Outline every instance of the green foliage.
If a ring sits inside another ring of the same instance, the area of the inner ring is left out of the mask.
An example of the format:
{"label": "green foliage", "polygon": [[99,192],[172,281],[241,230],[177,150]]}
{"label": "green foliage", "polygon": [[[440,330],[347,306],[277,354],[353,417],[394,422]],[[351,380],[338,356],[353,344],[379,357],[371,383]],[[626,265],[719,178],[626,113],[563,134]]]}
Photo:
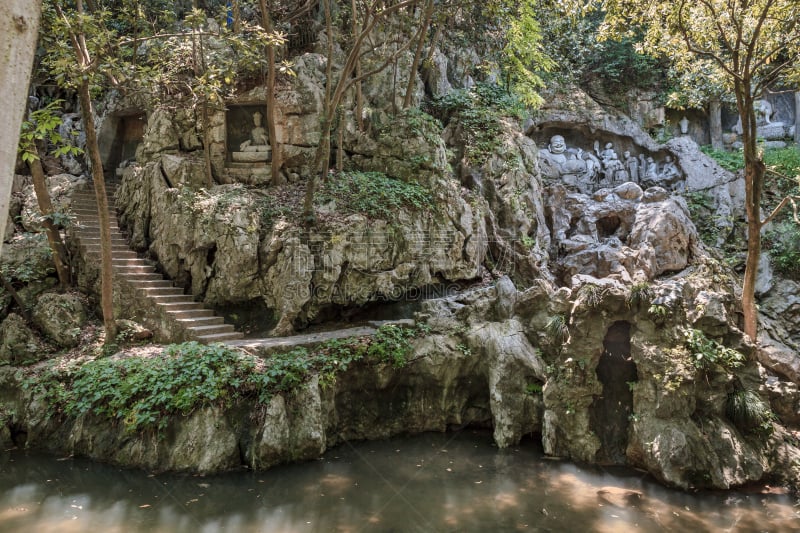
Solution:
{"label": "green foliage", "polygon": [[545,53],[543,45],[542,34],[537,15],[537,7],[531,0],[510,3],[517,11],[508,21],[508,28],[506,34],[506,42],[502,52],[500,66],[508,89],[513,89],[524,103],[531,107],[536,108],[541,107],[543,100],[537,91],[543,86],[543,82],[538,73],[551,70],[554,66],[552,59]]}
{"label": "green foliage", "polygon": [[712,339],[708,339],[702,331],[695,329],[686,329],[684,333],[685,337],[685,344],[692,355],[692,360],[695,367],[699,369],[708,370],[716,365],[729,372],[743,365],[746,358],[740,352],[724,346]]}
{"label": "green foliage", "polygon": [[631,309],[650,302],[654,296],[654,291],[648,282],[640,282],[635,284],[631,287],[630,292],[626,298],[626,306]]}
{"label": "green foliage", "polygon": [[389,325],[380,327],[375,336],[329,341],[311,351],[299,348],[262,359],[220,344],[204,345],[194,342],[168,346],[161,355],[154,357],[116,357],[95,359],[82,365],[51,366],[25,379],[23,386],[42,399],[51,409],[50,415],[60,412],[73,417],[88,414],[122,423],[127,431],[164,430],[171,415],[186,415],[203,406],[230,406],[246,398],[254,398],[265,404],[276,394],[290,392],[317,373],[324,382],[330,382],[353,363],[362,360],[401,368],[407,364],[411,349],[410,340],[418,334],[417,330]]}
{"label": "green foliage", "polygon": [[775,417],[768,404],[761,399],[757,392],[750,390],[740,389],[734,391],[727,396],[726,413],[729,420],[740,430],[744,432],[754,432],[768,437],[772,431],[772,423]]}
{"label": "green foliage", "polygon": [[530,396],[534,396],[542,392],[543,388],[541,383],[531,383],[526,385],[525,394]]}
{"label": "green foliage", "polygon": [[520,120],[525,114],[526,110],[521,100],[498,85],[490,84],[478,84],[467,90],[455,90],[444,96],[436,98],[429,104],[433,116],[445,123],[455,120],[461,127],[465,148],[464,158],[470,165],[480,165],[499,147],[502,140],[502,129],[499,121],[503,117],[514,117]]}
{"label": "green foliage", "polygon": [[19,145],[20,156],[24,162],[29,163],[39,158],[36,142],[47,141],[55,148],[53,155],[57,157],[64,155],[79,155],[83,150],[71,144],[70,139],[66,139],[56,130],[62,123],[61,117],[56,114],[60,109],[63,100],[53,100],[43,108],[32,112],[27,120],[22,123]]}
{"label": "green foliage", "polygon": [[665,305],[659,304],[651,304],[648,309],[647,312],[649,316],[655,323],[659,324],[663,324],[667,319],[671,317],[673,313],[672,309]]}
{"label": "green foliage", "polygon": [[732,172],[736,172],[744,168],[744,160],[741,150],[735,151],[716,150],[707,145],[701,147],[701,151],[712,158],[723,168]]}
{"label": "green foliage", "polygon": [[417,211],[433,208],[433,202],[431,192],[416,183],[408,183],[390,178],[380,172],[360,172],[354,171],[341,173],[327,181],[318,194],[318,201],[324,204],[334,201],[340,211],[362,214],[368,217],[390,220],[399,209]]}
{"label": "green foliage", "polygon": [[625,37],[619,40],[610,40],[597,42],[589,55],[589,62],[584,78],[584,84],[593,79],[599,81],[606,93],[612,96],[617,95],[622,98],[628,92],[634,89],[651,89],[664,79],[663,68],[654,57],[637,51],[635,45],[640,41],[640,37]]}
{"label": "green foliage", "polygon": [[730,229],[733,225],[733,219],[724,219],[717,215],[713,204],[714,200],[707,192],[701,191],[689,191],[682,194],[686,200],[690,216],[697,229],[702,241],[709,247],[716,247],[720,236],[721,228],[726,228]]}
{"label": "green foliage", "polygon": [[791,146],[786,148],[776,149],[772,149],[764,151],[764,161],[769,170],[776,172],[788,178],[788,180],[782,180],[780,184],[782,189],[796,189],[800,183],[800,148]]}
{"label": "green foliage", "polygon": [[790,279],[800,280],[800,226],[792,220],[773,222],[770,230],[764,234],[764,248],[769,251],[776,272]]}
{"label": "green foliage", "polygon": [[[773,221],[764,235],[764,247],[770,254],[776,271],[783,276],[796,280],[800,279],[800,226],[794,219],[791,206],[787,206]],[[769,175],[770,191],[775,202],[780,201],[783,197],[800,194],[800,149],[790,147],[782,149],[768,150],[764,153],[764,160],[769,170],[774,173]]]}
{"label": "green foliage", "polygon": [[421,138],[433,145],[437,144],[441,139],[442,126],[441,122],[421,109],[411,107],[404,110],[391,121],[381,128],[380,132],[381,136],[389,134],[397,138],[397,131],[394,130],[399,126],[405,127],[409,136]]}

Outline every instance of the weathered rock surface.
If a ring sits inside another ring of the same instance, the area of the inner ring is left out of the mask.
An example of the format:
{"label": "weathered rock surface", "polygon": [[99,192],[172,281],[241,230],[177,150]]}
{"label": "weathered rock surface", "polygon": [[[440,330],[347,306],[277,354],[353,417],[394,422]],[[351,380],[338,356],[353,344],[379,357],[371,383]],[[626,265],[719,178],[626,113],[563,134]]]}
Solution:
{"label": "weathered rock surface", "polygon": [[85,308],[80,298],[72,294],[47,293],[40,297],[32,313],[32,318],[35,324],[50,338],[63,347],[69,348],[77,345],[81,331],[81,327],[86,323],[87,318]]}
{"label": "weathered rock surface", "polygon": [[188,188],[169,188],[162,172],[164,161],[126,169],[118,195],[122,224],[127,227],[132,245],[157,257],[167,275],[210,305],[226,305],[262,299],[279,317],[278,332],[291,331],[292,324],[312,319],[330,305],[355,306],[381,298],[399,298],[408,290],[450,281],[478,278],[486,247],[485,227],[480,202],[476,207],[461,196],[456,184],[441,176],[441,155],[437,155],[437,172],[404,175],[404,179],[423,179],[435,195],[436,212],[398,211],[392,220],[371,220],[359,214],[321,224],[312,234],[294,221],[270,221],[269,206],[257,192],[238,185],[225,185],[198,192]]}
{"label": "weathered rock surface", "polygon": [[0,325],[0,363],[17,364],[34,362],[42,359],[48,355],[48,351],[40,340],[37,334],[29,327],[24,319],[15,313],[10,313]]}
{"label": "weathered rock surface", "polygon": [[642,193],[636,184],[628,183],[613,189],[602,189],[591,196],[568,191],[560,185],[553,185],[547,189],[547,209],[551,223],[552,242],[558,243],[557,262],[562,282],[568,284],[574,275],[588,275],[598,278],[611,277],[625,282],[651,280],[668,272],[680,271],[690,265],[691,258],[700,256],[699,239],[682,198],[667,196],[660,200]]}
{"label": "weathered rock surface", "polygon": [[4,243],[0,257],[0,265],[8,281],[16,280],[26,282],[41,279],[49,273],[54,272],[54,267],[51,256],[51,251],[44,233],[18,233],[8,242]]}

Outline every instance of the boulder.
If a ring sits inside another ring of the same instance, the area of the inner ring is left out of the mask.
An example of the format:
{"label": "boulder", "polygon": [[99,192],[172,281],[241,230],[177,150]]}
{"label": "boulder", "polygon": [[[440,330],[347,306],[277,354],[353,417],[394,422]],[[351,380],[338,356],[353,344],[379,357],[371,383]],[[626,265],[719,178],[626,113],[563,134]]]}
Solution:
{"label": "boulder", "polygon": [[68,348],[77,346],[82,328],[87,320],[86,311],[81,299],[73,294],[46,293],[39,298],[32,312],[32,318],[35,324],[49,337],[62,347]]}
{"label": "boulder", "polygon": [[15,281],[27,283],[45,278],[56,270],[51,257],[51,251],[45,233],[23,233],[17,235],[3,246],[0,258],[0,265],[8,282]]}
{"label": "boulder", "polygon": [[523,436],[536,430],[540,424],[540,400],[528,394],[528,386],[546,381],[546,365],[526,337],[521,323],[515,320],[508,320],[503,322],[493,322],[474,327],[468,334],[468,341],[471,349],[487,360],[489,371],[489,398],[493,421],[495,443],[501,448],[517,444]]}
{"label": "boulder", "polygon": [[0,363],[6,363],[14,365],[28,363],[41,360],[49,356],[49,351],[39,339],[38,335],[29,327],[24,319],[15,313],[11,313],[0,325]]}

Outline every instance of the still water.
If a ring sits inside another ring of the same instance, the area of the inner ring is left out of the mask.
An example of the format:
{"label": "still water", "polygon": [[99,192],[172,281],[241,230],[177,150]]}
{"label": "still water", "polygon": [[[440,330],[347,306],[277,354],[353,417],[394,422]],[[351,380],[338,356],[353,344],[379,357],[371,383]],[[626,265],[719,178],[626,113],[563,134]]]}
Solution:
{"label": "still water", "polygon": [[453,434],[429,434],[393,440],[339,446],[317,461],[281,467],[264,472],[239,472],[215,476],[157,475],[106,466],[79,459],[62,459],[30,453],[14,452],[0,456],[0,531],[5,532],[272,532],[431,532],[570,531],[575,533],[645,531],[760,531],[779,532],[800,531],[800,510],[789,496],[734,492],[686,493],[663,488],[639,472],[588,467],[544,459],[533,443],[498,452],[487,433],[466,431]]}

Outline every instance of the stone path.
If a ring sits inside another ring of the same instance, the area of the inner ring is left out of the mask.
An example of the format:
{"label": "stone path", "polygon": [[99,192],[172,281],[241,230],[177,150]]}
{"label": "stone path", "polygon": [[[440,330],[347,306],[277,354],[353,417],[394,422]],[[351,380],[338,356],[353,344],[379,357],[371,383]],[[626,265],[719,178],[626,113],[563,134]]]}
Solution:
{"label": "stone path", "polygon": [[286,337],[278,337],[234,340],[224,342],[230,346],[256,350],[262,353],[288,351],[297,347],[312,347],[330,340],[372,335],[376,333],[378,327],[389,324],[407,326],[413,326],[414,322],[411,318],[402,320],[382,321],[369,322],[369,325],[323,332],[304,334]]}
{"label": "stone path", "polygon": [[[127,240],[119,229],[113,197],[116,185],[112,183],[107,183],[107,192],[109,196],[109,211],[112,246],[112,262],[115,281],[127,284],[138,294],[148,299],[162,319],[170,322],[170,330],[182,331],[186,340],[196,340],[203,343],[224,342],[242,338],[243,334],[235,331],[232,325],[225,324],[223,318],[215,315],[214,311],[206,308],[166,278],[157,272],[153,262],[138,256],[129,246]],[[100,264],[100,234],[96,200],[93,189],[75,192],[72,198],[71,211],[75,218],[77,227],[73,234],[78,240],[87,263]]]}

